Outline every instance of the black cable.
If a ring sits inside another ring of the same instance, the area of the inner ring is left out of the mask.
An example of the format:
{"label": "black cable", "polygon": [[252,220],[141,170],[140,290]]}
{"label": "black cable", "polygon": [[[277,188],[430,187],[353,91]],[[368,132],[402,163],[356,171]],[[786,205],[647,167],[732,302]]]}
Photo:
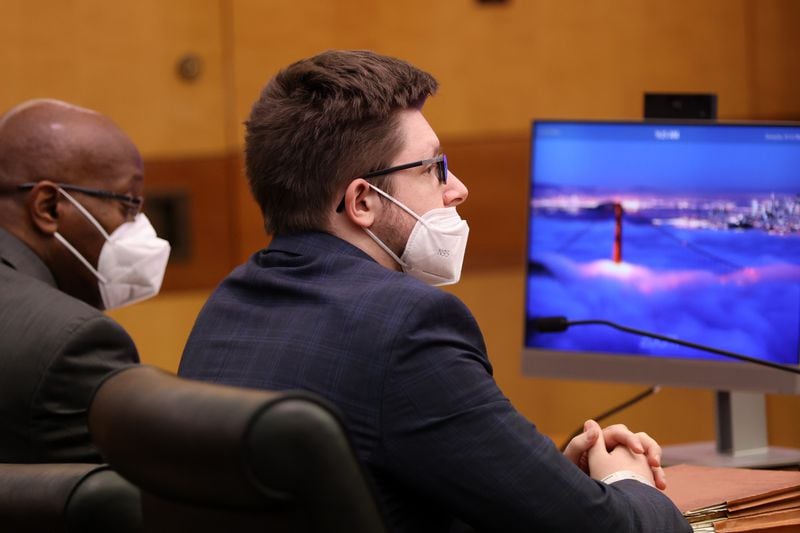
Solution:
{"label": "black cable", "polygon": [[670,337],[618,324],[605,320],[580,320],[576,321],[568,321],[566,326],[579,325],[605,325],[624,332],[632,333],[636,335],[654,338],[659,340],[725,356],[731,358],[798,374],[800,374],[800,368],[793,367],[732,352]]}
{"label": "black cable", "polygon": [[[655,385],[650,388],[640,393],[620,404],[608,410],[593,418],[596,422],[600,423],[603,420],[629,407],[650,396],[659,392],[661,388],[660,385]],[[584,432],[583,425],[568,436],[567,438],[559,449],[563,452],[571,440],[582,433]]]}

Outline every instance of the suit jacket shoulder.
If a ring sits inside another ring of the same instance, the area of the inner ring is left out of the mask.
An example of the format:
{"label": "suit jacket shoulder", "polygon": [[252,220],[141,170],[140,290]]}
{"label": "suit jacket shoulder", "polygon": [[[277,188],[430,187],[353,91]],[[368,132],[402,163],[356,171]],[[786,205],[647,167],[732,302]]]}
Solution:
{"label": "suit jacket shoulder", "polygon": [[91,443],[86,425],[86,414],[94,388],[107,373],[138,361],[138,355],[132,340],[119,325],[96,309],[35,278],[0,264],[0,389],[4,391],[0,399],[0,460],[12,462],[100,461],[100,456]]}

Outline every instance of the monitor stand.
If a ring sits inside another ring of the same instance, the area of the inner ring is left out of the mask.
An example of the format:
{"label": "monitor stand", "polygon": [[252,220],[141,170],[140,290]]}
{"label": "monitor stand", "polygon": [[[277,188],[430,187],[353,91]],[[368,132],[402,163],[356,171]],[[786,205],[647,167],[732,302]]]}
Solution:
{"label": "monitor stand", "polygon": [[719,467],[763,468],[780,468],[800,465],[800,449],[767,446],[766,406],[764,395],[759,393],[732,391],[717,391],[716,396],[716,442],[706,442],[667,446],[663,447],[662,463],[666,466],[680,464],[692,464]]}

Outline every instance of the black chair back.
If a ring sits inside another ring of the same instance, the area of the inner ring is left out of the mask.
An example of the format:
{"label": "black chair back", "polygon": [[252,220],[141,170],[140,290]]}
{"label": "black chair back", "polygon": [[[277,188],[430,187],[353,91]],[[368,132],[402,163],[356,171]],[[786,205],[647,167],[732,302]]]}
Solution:
{"label": "black chair back", "polygon": [[375,533],[385,531],[383,520],[363,470],[355,456],[341,420],[332,407],[315,395],[297,392],[272,392],[232,387],[186,380],[152,367],[140,366],[121,370],[107,378],[98,389],[90,409],[89,425],[93,440],[115,470],[142,489],[144,523],[146,531],[263,531]]}

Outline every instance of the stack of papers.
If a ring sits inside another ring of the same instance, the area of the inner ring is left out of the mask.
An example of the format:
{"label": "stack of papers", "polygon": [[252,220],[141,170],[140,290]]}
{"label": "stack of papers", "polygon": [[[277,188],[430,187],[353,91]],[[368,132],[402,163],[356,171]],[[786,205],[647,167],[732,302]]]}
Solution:
{"label": "stack of papers", "polygon": [[800,532],[800,471],[754,470],[748,469],[707,467],[691,465],[679,465],[666,468],[667,486],[666,493],[683,513],[696,533],[731,533],[750,532],[779,533]]}

